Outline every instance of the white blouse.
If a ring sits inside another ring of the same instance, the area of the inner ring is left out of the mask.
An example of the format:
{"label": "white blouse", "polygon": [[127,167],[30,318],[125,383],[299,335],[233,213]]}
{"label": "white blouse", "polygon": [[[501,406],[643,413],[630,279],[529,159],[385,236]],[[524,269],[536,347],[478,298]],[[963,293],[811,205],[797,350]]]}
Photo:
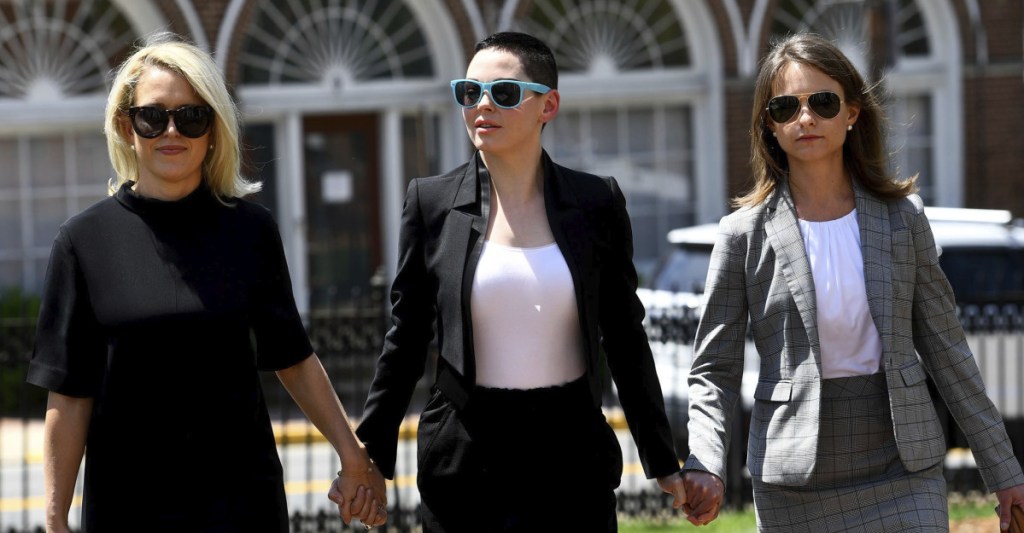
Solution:
{"label": "white blouse", "polygon": [[857,212],[855,208],[848,214],[836,220],[817,222],[798,220],[813,277],[816,294],[818,336],[820,345],[822,374],[823,379],[873,374],[879,371],[882,351],[880,337],[869,310],[866,293]]}
{"label": "white blouse", "polygon": [[470,298],[476,367],[476,383],[489,388],[526,389],[560,385],[581,377],[585,371],[581,332],[574,286],[566,261],[556,243],[532,248],[517,248],[485,241],[475,273]]}

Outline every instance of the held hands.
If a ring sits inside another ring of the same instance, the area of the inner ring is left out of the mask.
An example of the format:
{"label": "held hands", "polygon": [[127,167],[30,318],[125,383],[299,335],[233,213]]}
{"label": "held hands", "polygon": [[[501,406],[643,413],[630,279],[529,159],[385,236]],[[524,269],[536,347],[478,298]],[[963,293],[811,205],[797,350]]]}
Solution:
{"label": "held hands", "polygon": [[705,525],[718,517],[724,495],[724,484],[720,478],[708,472],[696,470],[690,470],[685,472],[684,485],[689,498],[683,508],[687,515],[690,522],[695,525]]}
{"label": "held hands", "polygon": [[1019,485],[997,491],[996,492],[999,504],[996,509],[1000,520],[1000,530],[1004,531],[1010,529],[1010,525],[1014,518],[1012,514],[1014,507],[1018,507],[1017,512],[1024,511],[1024,485]]}
{"label": "held hands", "polygon": [[387,511],[386,484],[383,476],[367,456],[353,466],[346,464],[332,483],[328,496],[330,500],[337,504],[339,512],[345,524],[349,524],[353,518],[358,518],[367,529],[384,524],[387,519]]}
{"label": "held hands", "polygon": [[683,508],[687,501],[687,494],[684,485],[683,479],[678,472],[670,475],[657,478],[658,485],[664,493],[673,495],[674,499],[672,504],[673,508],[677,510]]}

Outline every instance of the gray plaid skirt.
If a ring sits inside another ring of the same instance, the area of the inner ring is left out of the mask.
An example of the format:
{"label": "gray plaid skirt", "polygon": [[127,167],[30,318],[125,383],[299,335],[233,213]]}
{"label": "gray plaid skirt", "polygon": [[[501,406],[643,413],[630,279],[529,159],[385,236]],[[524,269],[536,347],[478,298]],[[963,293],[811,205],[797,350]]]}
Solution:
{"label": "gray plaid skirt", "polygon": [[884,372],[871,375],[829,379],[822,381],[821,417],[817,464],[815,471],[806,485],[797,487],[774,485],[755,480],[753,484],[758,530],[764,532],[943,532],[949,530],[946,488],[941,462],[923,471],[908,473],[900,461],[894,436]]}

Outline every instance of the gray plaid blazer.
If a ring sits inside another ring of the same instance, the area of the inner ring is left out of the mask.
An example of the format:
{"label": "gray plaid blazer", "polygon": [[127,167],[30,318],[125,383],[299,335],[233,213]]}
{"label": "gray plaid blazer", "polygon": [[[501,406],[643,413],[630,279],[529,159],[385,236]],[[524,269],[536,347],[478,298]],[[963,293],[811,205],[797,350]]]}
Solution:
{"label": "gray plaid blazer", "polygon": [[[705,305],[697,331],[689,387],[689,441],[690,453],[684,468],[708,471],[725,479],[725,461],[731,425],[727,422],[740,392],[745,338],[748,322],[761,360],[748,441],[747,465],[753,478],[779,485],[804,485],[816,466],[821,381],[820,348],[816,326],[816,294],[788,184],[782,183],[762,205],[736,210],[722,219],[705,287]],[[918,195],[885,203],[854,183],[868,305],[882,342],[882,361],[888,387],[895,435],[901,459],[907,471],[920,471],[943,460],[946,450],[944,435],[925,380],[929,375],[969,441],[982,477],[991,491],[1024,483],[1024,478],[997,410],[986,394],[979,371],[956,315],[953,292],[939,265],[933,236]]]}

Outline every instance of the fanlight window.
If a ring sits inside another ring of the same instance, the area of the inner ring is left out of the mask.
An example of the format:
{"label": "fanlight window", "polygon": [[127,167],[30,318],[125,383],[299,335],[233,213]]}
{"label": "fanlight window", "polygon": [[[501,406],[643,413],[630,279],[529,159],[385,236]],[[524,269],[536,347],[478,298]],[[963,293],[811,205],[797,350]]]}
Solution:
{"label": "fanlight window", "polygon": [[257,84],[321,83],[339,87],[358,81],[433,76],[433,67],[426,42],[413,14],[402,1],[298,0],[286,2],[264,0],[259,2],[241,54],[242,78],[244,83]]}
{"label": "fanlight window", "polygon": [[0,99],[6,98],[45,102],[78,95],[103,94],[106,89],[105,75],[112,67],[113,59],[122,55],[135,36],[129,23],[120,12],[107,1],[50,0],[46,1],[28,1],[0,2]]}
{"label": "fanlight window", "polygon": [[520,30],[542,37],[554,52],[561,71],[600,75],[612,75],[619,72],[687,67],[690,63],[690,54],[685,33],[672,6],[664,0],[535,0],[517,23]]}

